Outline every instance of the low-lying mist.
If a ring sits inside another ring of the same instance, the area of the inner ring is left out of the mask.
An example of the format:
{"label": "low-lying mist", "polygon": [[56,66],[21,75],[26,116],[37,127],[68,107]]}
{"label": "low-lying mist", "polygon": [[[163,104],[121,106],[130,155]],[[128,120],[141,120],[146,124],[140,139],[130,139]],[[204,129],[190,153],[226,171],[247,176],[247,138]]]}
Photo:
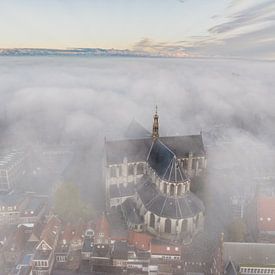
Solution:
{"label": "low-lying mist", "polygon": [[46,143],[52,144],[73,143],[80,150],[84,148],[89,153],[79,159],[85,168],[93,172],[91,178],[84,178],[90,184],[92,195],[91,200],[99,197],[95,195],[100,185],[103,191],[104,182],[100,180],[100,169],[102,162],[104,138],[111,139],[122,138],[129,123],[134,118],[151,131],[152,118],[155,106],[157,103],[160,117],[160,131],[162,135],[175,135],[198,134],[202,129],[209,160],[209,184],[211,192],[220,195],[248,189],[254,185],[256,178],[273,175],[275,166],[274,142],[275,132],[275,89],[275,63],[243,60],[193,59],[116,58],[42,57],[1,57],[0,62],[0,122],[1,130],[0,141],[2,146],[16,146]]}

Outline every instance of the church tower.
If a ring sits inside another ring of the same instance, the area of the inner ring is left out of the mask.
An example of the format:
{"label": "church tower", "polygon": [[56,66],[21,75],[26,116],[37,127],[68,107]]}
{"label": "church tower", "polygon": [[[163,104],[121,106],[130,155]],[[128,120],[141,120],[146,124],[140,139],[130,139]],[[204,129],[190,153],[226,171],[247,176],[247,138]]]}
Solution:
{"label": "church tower", "polygon": [[152,134],[152,138],[155,140],[157,140],[159,136],[159,124],[157,110],[157,105],[156,107],[156,111],[154,116],[153,125]]}

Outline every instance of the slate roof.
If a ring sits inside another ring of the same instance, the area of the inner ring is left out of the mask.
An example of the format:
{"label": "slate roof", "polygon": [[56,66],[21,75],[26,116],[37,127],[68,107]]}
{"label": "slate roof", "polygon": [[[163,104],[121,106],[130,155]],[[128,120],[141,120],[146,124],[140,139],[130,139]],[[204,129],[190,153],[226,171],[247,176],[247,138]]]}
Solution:
{"label": "slate roof", "polygon": [[21,212],[21,216],[27,216],[31,215],[35,216],[39,214],[41,210],[46,204],[47,198],[45,197],[37,196],[33,196],[32,198],[31,196],[27,204]]}
{"label": "slate roof", "polygon": [[93,252],[94,248],[93,241],[89,238],[84,238],[82,249],[82,252]]}
{"label": "slate roof", "polygon": [[128,255],[129,247],[127,241],[116,241],[113,248],[112,255],[113,259],[119,259],[126,260],[128,259]]}
{"label": "slate roof", "polygon": [[[105,146],[106,152],[106,160],[108,165],[123,163],[124,156],[128,158],[128,162],[145,162],[147,159],[153,141],[152,138],[141,138],[137,139],[131,139],[111,141],[107,141]],[[158,140],[164,144],[175,154],[177,158],[183,158],[188,157],[189,152],[192,152],[194,156],[201,156],[205,155],[204,147],[201,135],[191,135],[189,136],[160,137]]]}
{"label": "slate roof", "polygon": [[114,185],[110,185],[110,198],[125,197],[131,196],[135,194],[135,189],[134,182],[131,182],[127,184],[127,186],[122,185],[124,184]]}
{"label": "slate roof", "polygon": [[146,161],[149,150],[151,146],[152,140],[151,138],[146,138],[144,139],[133,139],[129,140],[107,141],[106,144],[106,160],[108,165],[123,163],[124,156],[128,158],[128,162],[133,162]]}
{"label": "slate roof", "polygon": [[205,151],[202,138],[202,135],[188,135],[186,136],[179,136],[161,137],[159,138],[170,150],[174,152],[175,155],[179,158],[188,157],[189,152],[192,152],[194,156],[201,156],[205,155]]}
{"label": "slate roof", "polygon": [[134,119],[133,119],[127,129],[125,133],[125,137],[131,139],[144,138],[151,137],[151,133],[147,130],[139,123]]}
{"label": "slate roof", "polygon": [[145,175],[140,181],[137,186],[137,190],[138,194],[144,205],[147,210],[157,215],[158,216],[176,219],[183,219],[193,217],[199,213],[204,211],[204,207],[202,202],[191,192],[186,192],[181,196],[171,197],[161,193],[151,181],[149,177]]}
{"label": "slate roof", "polygon": [[176,156],[164,143],[159,140],[157,140],[152,144],[148,157],[148,162],[151,168],[155,170],[155,171],[161,179],[163,179],[169,182],[184,182],[187,178],[184,173],[178,161]]}
{"label": "slate roof", "polygon": [[229,242],[223,242],[223,259],[225,264],[230,260],[238,264],[245,264],[249,265],[249,264],[261,266],[267,265],[271,265],[275,263],[275,244],[269,243],[249,243]]}

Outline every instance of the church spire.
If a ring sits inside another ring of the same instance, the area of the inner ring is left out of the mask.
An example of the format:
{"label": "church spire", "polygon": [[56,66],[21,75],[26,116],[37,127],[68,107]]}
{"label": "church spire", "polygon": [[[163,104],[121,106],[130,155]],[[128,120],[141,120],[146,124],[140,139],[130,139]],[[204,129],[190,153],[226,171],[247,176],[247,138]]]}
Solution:
{"label": "church spire", "polygon": [[153,122],[152,137],[155,141],[159,136],[159,127],[158,116],[157,111],[157,107],[156,105],[156,109]]}

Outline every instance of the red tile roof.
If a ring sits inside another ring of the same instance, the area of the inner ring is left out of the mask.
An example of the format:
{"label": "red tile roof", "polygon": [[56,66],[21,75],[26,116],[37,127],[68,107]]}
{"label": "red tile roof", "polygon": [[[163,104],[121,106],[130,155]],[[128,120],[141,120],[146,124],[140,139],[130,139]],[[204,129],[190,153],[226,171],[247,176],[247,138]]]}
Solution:
{"label": "red tile roof", "polygon": [[57,236],[59,232],[61,224],[61,221],[55,216],[51,216],[53,217],[50,217],[41,235],[41,241],[44,240],[47,244],[53,248],[55,242],[58,236]]}
{"label": "red tile roof", "polygon": [[275,231],[275,196],[270,196],[260,195],[257,200],[257,222],[258,230],[261,231]]}
{"label": "red tile roof", "polygon": [[135,246],[138,249],[148,251],[150,248],[150,243],[152,239],[152,236],[146,233],[140,233],[132,231],[129,231],[128,236],[128,243]]}
{"label": "red tile roof", "polygon": [[168,244],[156,243],[152,241],[151,243],[151,247],[150,247],[152,256],[153,255],[172,255],[181,256],[181,250],[180,246],[177,246]]}
{"label": "red tile roof", "polygon": [[105,214],[103,212],[103,214],[99,219],[96,224],[96,226],[95,235],[98,236],[100,234],[104,234],[104,237],[107,238],[110,236],[110,226]]}

